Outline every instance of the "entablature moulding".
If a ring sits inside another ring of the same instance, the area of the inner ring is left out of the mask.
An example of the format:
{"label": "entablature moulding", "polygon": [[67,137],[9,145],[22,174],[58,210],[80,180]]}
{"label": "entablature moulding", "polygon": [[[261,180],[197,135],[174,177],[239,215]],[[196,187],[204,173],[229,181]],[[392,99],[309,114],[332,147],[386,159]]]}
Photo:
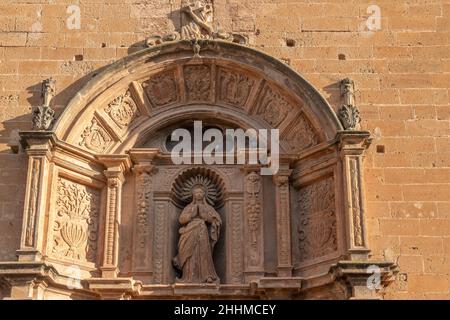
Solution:
{"label": "entablature moulding", "polygon": [[[114,63],[94,77],[76,94],[50,129],[20,132],[22,148],[28,155],[29,162],[21,244],[17,251],[18,261],[0,263],[0,277],[13,298],[43,298],[60,297],[93,298],[232,298],[378,298],[378,291],[368,289],[366,281],[371,275],[369,266],[378,265],[383,286],[390,282],[396,266],[387,261],[371,261],[365,221],[365,202],[363,168],[364,151],[370,144],[370,132],[358,131],[359,114],[348,94],[353,94],[347,80],[344,107],[339,119],[328,103],[312,85],[286,64],[255,49],[221,40],[209,40],[193,51],[193,42],[180,40],[163,43],[128,56]],[[185,126],[197,119],[220,129],[231,128],[278,129],[280,133],[280,171],[272,177],[258,175],[258,167],[242,165],[172,165],[166,138],[173,128]],[[204,207],[214,213],[221,228],[211,257],[216,270],[213,283],[189,283],[177,281],[180,271],[172,265],[178,249],[178,218],[193,199],[188,200],[184,187],[200,182],[207,186]]]}

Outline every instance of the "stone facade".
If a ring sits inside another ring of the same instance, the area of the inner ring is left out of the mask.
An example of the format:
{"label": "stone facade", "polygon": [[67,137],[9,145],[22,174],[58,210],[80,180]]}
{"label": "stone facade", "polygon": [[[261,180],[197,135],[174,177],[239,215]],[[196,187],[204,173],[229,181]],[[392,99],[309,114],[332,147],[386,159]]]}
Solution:
{"label": "stone facade", "polygon": [[[216,1],[212,4],[214,28],[202,27],[197,36],[209,41],[190,41],[195,29],[181,28],[191,21],[180,1],[88,1],[44,1],[5,0],[0,7],[0,298],[69,298],[240,297],[433,299],[450,297],[450,147],[449,62],[450,5],[444,1],[377,1],[381,16],[380,30],[369,30],[366,24],[371,14],[368,9],[374,2],[354,1]],[[252,168],[220,167],[171,167],[160,148],[161,141],[149,133],[164,129],[156,124],[169,117],[183,122],[187,116],[209,117],[212,108],[201,108],[207,104],[223,115],[216,121],[223,126],[235,123],[280,129],[284,155],[281,171],[271,179],[261,179]],[[223,203],[215,208],[226,226],[215,248],[220,267],[216,270],[223,286],[214,284],[201,288],[192,284],[174,285],[176,273],[170,260],[177,254],[176,222],[182,209],[174,197],[176,185],[197,174],[209,177],[223,189]],[[375,264],[381,272],[381,290],[367,290],[368,270]],[[50,78],[56,81],[49,94],[45,94],[43,81]],[[18,276],[25,268],[32,277]],[[75,24],[80,9],[80,29]],[[52,125],[55,133],[44,131]]]}

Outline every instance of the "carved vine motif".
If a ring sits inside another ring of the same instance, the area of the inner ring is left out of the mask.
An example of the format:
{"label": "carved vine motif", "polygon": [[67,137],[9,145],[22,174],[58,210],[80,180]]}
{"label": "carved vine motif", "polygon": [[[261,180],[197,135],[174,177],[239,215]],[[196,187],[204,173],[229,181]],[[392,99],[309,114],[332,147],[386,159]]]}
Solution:
{"label": "carved vine motif", "polygon": [[211,81],[210,68],[209,66],[201,65],[196,66],[186,66],[184,69],[184,75],[185,79],[187,96],[190,101],[208,101],[210,98]]}
{"label": "carved vine motif", "polygon": [[125,94],[121,95],[108,104],[108,105],[105,109],[105,111],[110,117],[119,127],[123,128],[129,126],[133,120],[140,116],[139,112],[135,102],[131,97],[129,90]]}
{"label": "carved vine motif", "polygon": [[252,172],[247,175],[246,180],[246,213],[247,223],[250,232],[249,235],[250,244],[249,249],[250,249],[249,256],[249,266],[258,266],[261,255],[258,249],[258,244],[260,243],[261,213],[262,209],[261,204],[261,190],[262,186],[261,179],[260,175],[254,172]]}
{"label": "carved vine motif", "polygon": [[178,91],[175,77],[172,71],[156,75],[149,80],[143,83],[143,86],[149,98],[154,105],[158,107],[174,103],[178,101]]}
{"label": "carved vine motif", "polygon": [[244,74],[233,72],[228,70],[220,69],[219,72],[219,100],[230,104],[239,106],[243,107],[246,103],[248,98],[255,83],[256,82]]}
{"label": "carved vine motif", "polygon": [[154,253],[155,253],[154,260],[154,283],[162,283],[164,279],[164,262],[165,254],[164,256],[165,240],[165,230],[167,226],[167,213],[166,215],[167,208],[167,204],[163,202],[159,202],[155,204],[155,230]]}
{"label": "carved vine motif", "polygon": [[337,250],[337,236],[336,223],[335,204],[334,185],[333,178],[330,177],[302,188],[299,192],[297,203],[300,216],[298,228],[298,242],[300,257],[300,261],[305,261],[325,256],[334,252]]}
{"label": "carved vine motif", "polygon": [[53,226],[54,236],[54,241],[52,251],[55,254],[67,258],[89,262],[95,262],[97,247],[97,238],[99,207],[99,192],[91,188],[67,180],[63,178],[59,177],[57,186],[56,215]]}
{"label": "carved vine motif", "polygon": [[285,138],[285,140],[289,147],[289,152],[297,152],[308,148],[318,144],[319,140],[310,122],[302,115],[298,120],[296,120],[297,124],[293,129],[289,130]]}
{"label": "carved vine motif", "polygon": [[289,111],[293,109],[291,105],[277,92],[273,91],[268,85],[266,88],[261,100],[260,99],[259,107],[257,110],[257,115],[259,116],[273,127],[277,127],[286,117]]}
{"label": "carved vine motif", "polygon": [[[137,185],[139,188],[137,192],[137,242],[139,250],[145,249],[146,245],[146,241],[148,234],[148,210],[151,208],[149,203],[151,191],[150,190],[151,180],[150,176],[147,172],[143,172],[139,174]],[[145,257],[145,253],[139,256],[141,258]]]}
{"label": "carved vine motif", "polygon": [[284,265],[289,265],[291,252],[290,251],[290,242],[288,233],[283,230],[289,230],[289,203],[289,176],[280,175],[275,177],[275,182],[277,186],[277,191],[279,196],[278,203],[279,209],[278,207],[280,217],[278,223],[282,227],[282,231],[279,237],[280,242],[278,247],[279,249],[279,264]]}
{"label": "carved vine motif", "polygon": [[242,260],[242,247],[241,243],[242,239],[241,215],[242,207],[241,203],[233,202],[231,206],[232,220],[232,264],[231,262],[232,268],[232,274],[233,282],[237,283],[241,282],[242,268],[243,263]]}
{"label": "carved vine motif", "polygon": [[111,145],[112,139],[108,132],[99,124],[97,119],[93,118],[89,124],[84,130],[81,136],[81,140],[79,143],[80,146],[83,146],[90,150],[95,152],[102,153]]}

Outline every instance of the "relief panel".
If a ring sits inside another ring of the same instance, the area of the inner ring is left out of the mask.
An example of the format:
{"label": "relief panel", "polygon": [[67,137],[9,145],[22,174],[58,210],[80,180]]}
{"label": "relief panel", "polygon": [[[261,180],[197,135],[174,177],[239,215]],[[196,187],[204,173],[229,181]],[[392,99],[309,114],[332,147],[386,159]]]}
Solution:
{"label": "relief panel", "polygon": [[219,68],[218,75],[218,101],[226,103],[235,106],[244,107],[250,95],[252,88],[255,84],[255,80],[251,78],[245,74],[229,70],[223,68]]}
{"label": "relief panel", "polygon": [[135,102],[131,96],[130,91],[128,91],[124,94],[119,96],[109,103],[107,107],[104,110],[115,124],[121,128],[127,128],[136,118],[140,116],[140,113]]}
{"label": "relief panel", "polygon": [[147,81],[142,84],[143,88],[152,104],[156,107],[160,107],[168,105],[175,103],[179,101],[179,94],[178,90],[177,81],[173,70],[160,73],[153,76]]}
{"label": "relief panel", "polygon": [[184,76],[186,89],[186,93],[188,101],[202,101],[206,102],[210,101],[211,91],[211,71],[210,66],[204,65],[193,65],[189,66],[184,66]]}
{"label": "relief panel", "polygon": [[57,182],[56,191],[56,212],[53,224],[53,240],[52,251],[53,255],[69,259],[85,262],[96,262],[97,248],[97,239],[100,199],[99,191],[90,187],[73,182],[62,177],[59,177]]}
{"label": "relief panel", "polygon": [[91,151],[98,153],[103,153],[113,144],[113,139],[106,129],[104,128],[96,117],[94,117],[89,123],[84,130],[81,135],[81,139],[79,145]]}
{"label": "relief panel", "polygon": [[283,97],[276,91],[268,85],[266,84],[262,90],[257,106],[256,113],[257,115],[273,127],[278,127],[281,123],[287,116],[289,112],[293,109],[292,105]]}
{"label": "relief panel", "polygon": [[300,257],[300,262],[304,262],[326,256],[337,251],[337,225],[335,205],[335,199],[334,182],[332,176],[303,187],[299,191],[297,199],[297,213],[299,216],[299,223],[297,229],[297,243]]}
{"label": "relief panel", "polygon": [[290,127],[286,130],[287,132],[283,140],[287,143],[287,152],[291,153],[295,153],[313,146],[319,144],[319,138],[316,133],[312,125],[308,119],[302,114],[294,122]]}

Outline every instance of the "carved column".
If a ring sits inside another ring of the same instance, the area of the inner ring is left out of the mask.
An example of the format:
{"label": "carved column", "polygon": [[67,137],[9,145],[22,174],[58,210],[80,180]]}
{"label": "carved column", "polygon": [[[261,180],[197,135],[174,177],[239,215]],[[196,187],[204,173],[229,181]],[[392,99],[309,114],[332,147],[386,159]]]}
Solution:
{"label": "carved column", "polygon": [[246,173],[245,181],[244,198],[245,208],[244,215],[245,237],[244,241],[245,251],[245,268],[246,280],[257,278],[264,275],[264,260],[263,213],[263,189],[262,178],[259,173],[260,168],[254,168],[248,167],[244,169]]}
{"label": "carved column", "polygon": [[45,214],[47,210],[48,203],[47,199],[49,192],[50,167],[51,153],[54,143],[54,137],[51,132],[20,132],[22,146],[23,145],[26,149],[28,156],[28,169],[26,193],[25,197],[24,208],[22,231],[20,248],[17,252],[20,261],[37,261],[41,260],[44,243],[44,236]]}
{"label": "carved column", "polygon": [[279,277],[288,277],[292,276],[292,272],[291,241],[290,205],[289,194],[289,177],[292,171],[285,165],[280,166],[279,172],[273,178],[276,188],[276,209],[277,231],[277,272]]}
{"label": "carved column", "polygon": [[103,278],[113,278],[117,277],[118,271],[118,252],[119,226],[121,219],[121,207],[122,185],[124,178],[124,174],[130,167],[129,155],[103,155],[97,157],[107,168],[104,172],[107,180],[106,201],[106,209],[104,223],[104,245],[103,250],[104,252],[102,265],[101,269]]}
{"label": "carved column", "polygon": [[135,183],[135,201],[133,231],[132,269],[134,273],[143,276],[151,276],[153,272],[153,250],[152,243],[153,235],[154,215],[152,203],[153,202],[152,189],[152,176],[155,170],[155,166],[151,164],[152,160],[157,153],[157,150],[150,149],[146,150],[130,150],[130,154],[133,164],[132,171],[134,175]]}
{"label": "carved column", "polygon": [[365,216],[365,203],[363,179],[363,169],[362,165],[363,153],[370,142],[370,133],[361,131],[347,131],[338,134],[340,155],[343,171],[344,206],[346,222],[347,240],[347,244],[351,260],[364,260],[368,258],[368,249],[364,214]]}

